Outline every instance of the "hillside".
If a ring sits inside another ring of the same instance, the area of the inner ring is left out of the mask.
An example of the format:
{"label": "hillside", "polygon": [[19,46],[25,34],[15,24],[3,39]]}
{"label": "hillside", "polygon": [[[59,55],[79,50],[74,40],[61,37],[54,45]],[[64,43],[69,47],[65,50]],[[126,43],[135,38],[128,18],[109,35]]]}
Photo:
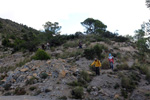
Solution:
{"label": "hillside", "polygon": [[8,19],[4,19],[0,18],[0,33],[3,34],[13,34],[17,35],[21,34],[28,33],[31,31],[39,33],[38,32],[38,31],[32,28],[22,24],[19,24],[15,22]]}
{"label": "hillside", "polygon": [[[54,46],[52,44],[49,49],[41,50],[41,43],[37,46],[41,54],[45,57],[49,55],[51,59],[41,60],[37,60],[33,59],[37,53],[36,51],[28,51],[20,50],[13,52],[12,47],[6,46],[0,44],[0,94],[0,100],[16,100],[16,98],[20,100],[23,98],[28,98],[28,100],[44,100],[57,100],[55,99],[66,100],[80,99],[87,100],[150,100],[150,54],[146,51],[144,56],[139,53],[141,52],[137,49],[136,44],[129,41],[121,41],[125,38],[119,37],[108,38],[101,35],[90,34],[88,35],[81,35],[78,37],[69,36],[65,37],[58,36],[59,37],[57,40],[57,36],[53,38],[53,40],[58,42],[53,42]],[[99,76],[96,76],[92,66],[89,65],[94,61],[95,56],[99,58],[102,64],[102,68]],[[12,33],[20,34],[21,31],[19,33],[15,30],[21,30],[22,27],[22,25],[16,24],[18,28],[14,28],[13,29],[14,25],[10,24],[3,20],[3,23],[8,23],[2,28],[5,29],[7,25],[12,27],[11,31],[13,31]],[[110,52],[114,57],[114,70],[111,70],[109,66],[108,57]],[[83,49],[78,48],[79,41],[82,41]],[[5,35],[5,30],[1,31]],[[28,28],[26,31],[30,31]],[[59,39],[61,43],[59,45]],[[42,52],[46,52],[46,55]],[[10,29],[7,27],[8,31]]]}

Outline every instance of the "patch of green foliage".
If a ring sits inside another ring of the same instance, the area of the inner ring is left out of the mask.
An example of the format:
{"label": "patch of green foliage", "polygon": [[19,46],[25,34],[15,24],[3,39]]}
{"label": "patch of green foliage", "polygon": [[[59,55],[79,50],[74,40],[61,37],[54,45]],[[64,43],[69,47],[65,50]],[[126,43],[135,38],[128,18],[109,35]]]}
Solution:
{"label": "patch of green foliage", "polygon": [[83,87],[78,86],[76,87],[72,90],[72,94],[73,98],[78,99],[82,99],[84,94],[83,91]]}
{"label": "patch of green foliage", "polygon": [[48,74],[44,72],[40,74],[40,76],[42,79],[46,79],[48,76]]}
{"label": "patch of green foliage", "polygon": [[78,80],[70,82],[69,84],[68,82],[68,85],[73,86],[80,86],[87,87],[87,83],[90,82],[92,77],[85,71],[81,71],[78,77],[79,77]]}
{"label": "patch of green foliage", "polygon": [[103,59],[104,57],[102,54],[103,49],[104,50],[105,50],[109,49],[103,45],[97,44],[95,46],[89,49],[85,49],[83,54],[84,54],[85,57],[90,60],[94,59],[96,57],[100,59]]}
{"label": "patch of green foliage", "polygon": [[39,60],[47,60],[51,58],[50,55],[47,54],[44,50],[40,49],[38,49],[35,54],[32,58],[32,59]]}
{"label": "patch of green foliage", "polygon": [[116,66],[117,70],[129,70],[130,69],[127,63],[124,63]]}
{"label": "patch of green foliage", "polygon": [[28,89],[32,91],[38,88],[34,86],[33,86]]}

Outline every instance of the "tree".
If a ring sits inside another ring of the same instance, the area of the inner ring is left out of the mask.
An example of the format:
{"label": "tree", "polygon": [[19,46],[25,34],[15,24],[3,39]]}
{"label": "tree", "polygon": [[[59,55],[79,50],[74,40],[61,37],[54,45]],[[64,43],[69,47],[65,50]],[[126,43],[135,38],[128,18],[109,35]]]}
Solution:
{"label": "tree", "polygon": [[105,31],[107,27],[107,26],[102,23],[101,21],[93,19],[94,18],[88,18],[82,22],[80,23],[86,28],[86,32],[87,34],[96,33],[100,33]]}
{"label": "tree", "polygon": [[146,0],[146,5],[149,9],[150,7],[150,0]]}
{"label": "tree", "polygon": [[134,39],[138,40],[137,41],[143,38],[145,34],[145,32],[141,29],[137,30],[134,32],[136,33],[134,37]]}
{"label": "tree", "polygon": [[135,41],[136,39],[136,44],[138,48],[138,49],[140,52],[141,56],[145,57],[144,56],[144,53],[147,52],[149,52],[149,42],[148,44],[149,39],[148,38],[144,38],[145,32],[141,29],[135,31],[136,33],[134,37]]}
{"label": "tree", "polygon": [[45,23],[45,25],[43,25],[46,33],[51,33],[49,34],[54,35],[55,33],[55,35],[60,33],[61,25],[60,27],[58,22],[54,22],[54,23],[48,21],[48,22]]}

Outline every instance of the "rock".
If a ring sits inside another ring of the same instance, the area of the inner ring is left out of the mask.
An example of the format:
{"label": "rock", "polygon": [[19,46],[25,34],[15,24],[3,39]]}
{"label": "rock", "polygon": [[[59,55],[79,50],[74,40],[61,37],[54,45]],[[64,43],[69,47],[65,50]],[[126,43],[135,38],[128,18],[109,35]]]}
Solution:
{"label": "rock", "polygon": [[47,89],[51,91],[53,90],[53,86],[49,86]]}
{"label": "rock", "polygon": [[52,77],[55,78],[57,78],[59,74],[59,72],[57,71],[53,71],[52,73]]}
{"label": "rock", "polygon": [[59,73],[60,77],[63,77],[63,79],[66,75],[68,71],[64,70],[63,70]]}
{"label": "rock", "polygon": [[29,70],[29,68],[24,68],[20,70],[21,72],[25,72]]}
{"label": "rock", "polygon": [[88,71],[86,72],[90,75],[92,75],[92,72]]}
{"label": "rock", "polygon": [[27,76],[27,78],[29,81],[32,77],[33,76]]}
{"label": "rock", "polygon": [[119,94],[115,94],[114,99],[118,99],[119,98]]}
{"label": "rock", "polygon": [[97,91],[93,91],[89,93],[92,95],[97,96],[98,94],[98,92]]}
{"label": "rock", "polygon": [[50,64],[51,62],[51,60],[49,60],[45,63]]}
{"label": "rock", "polygon": [[33,73],[33,76],[37,78],[38,77],[36,73]]}

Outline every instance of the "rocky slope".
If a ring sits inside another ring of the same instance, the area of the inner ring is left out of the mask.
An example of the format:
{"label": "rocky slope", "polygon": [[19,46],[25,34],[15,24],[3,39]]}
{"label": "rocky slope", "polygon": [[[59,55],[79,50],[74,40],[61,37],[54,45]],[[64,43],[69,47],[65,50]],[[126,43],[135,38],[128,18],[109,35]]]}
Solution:
{"label": "rocky slope", "polygon": [[[113,71],[107,66],[102,64],[101,76],[95,76],[91,70],[90,70],[89,66],[92,62],[92,60],[88,60],[85,58],[79,55],[76,57],[71,57],[63,59],[58,56],[64,53],[64,47],[58,47],[53,50],[47,50],[46,52],[52,55],[52,59],[43,61],[39,60],[30,60],[26,63],[22,65],[11,71],[5,72],[0,73],[1,78],[0,85],[0,94],[5,96],[12,95],[16,98],[20,98],[19,100],[24,97],[15,97],[15,95],[27,95],[39,97],[39,100],[42,100],[41,97],[49,100],[52,100],[64,98],[73,99],[72,90],[74,86],[67,84],[75,81],[79,81],[78,79],[80,76],[80,72],[84,70],[90,75],[92,76],[90,81],[86,83],[88,85],[84,86],[83,94],[83,98],[89,100],[95,99],[106,100],[120,99],[123,100],[124,98],[122,91],[123,87],[122,86],[122,77],[125,76],[131,77],[129,76],[137,75],[133,79],[135,78],[135,83],[137,82],[136,86],[133,91],[128,93],[127,99],[140,100],[148,100],[150,97],[150,86],[149,82],[145,79],[145,75],[140,73],[138,70],[126,69],[122,69],[120,70],[116,67],[124,62],[126,62],[130,69],[138,59],[134,59],[134,55],[136,54],[137,50],[133,48],[130,44],[124,43],[118,43],[112,41],[112,45],[102,42],[94,42],[89,45],[90,46],[97,44],[97,43],[103,45],[107,46],[110,51],[114,54],[120,53],[120,56],[115,56],[115,69],[117,69]],[[5,56],[1,56],[0,63],[1,68],[3,67],[14,66],[28,57],[31,57],[31,55],[19,53],[12,54]],[[108,52],[103,52],[105,58],[101,60],[102,63],[106,61],[107,59]],[[69,48],[67,52],[73,52],[79,49],[75,47],[73,48]],[[5,54],[1,50],[1,55]],[[84,46],[83,50],[88,47]],[[4,99],[9,100],[3,96]],[[106,66],[109,69],[105,69]],[[26,97],[30,99],[30,97]]]}

